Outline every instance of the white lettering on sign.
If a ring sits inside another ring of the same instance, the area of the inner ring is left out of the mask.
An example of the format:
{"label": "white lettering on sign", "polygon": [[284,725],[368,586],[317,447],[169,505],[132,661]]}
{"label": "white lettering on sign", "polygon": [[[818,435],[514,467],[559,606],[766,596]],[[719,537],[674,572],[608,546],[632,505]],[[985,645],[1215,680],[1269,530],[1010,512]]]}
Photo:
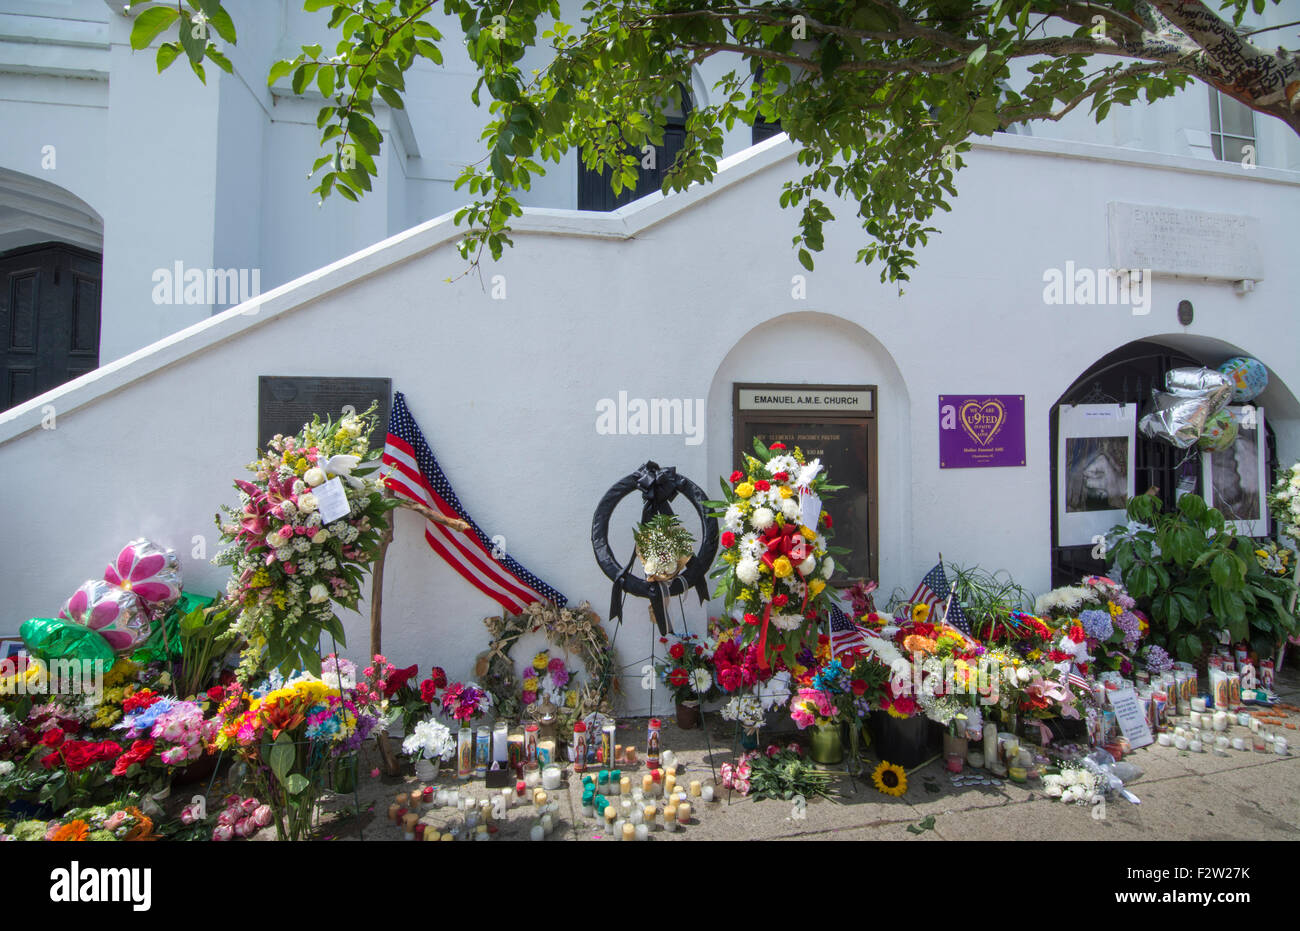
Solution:
{"label": "white lettering on sign", "polygon": [[1259,218],[1253,216],[1215,213],[1170,207],[1111,202],[1108,206],[1109,247],[1113,267],[1150,269],[1157,274],[1236,281],[1245,279],[1262,280],[1264,276]]}

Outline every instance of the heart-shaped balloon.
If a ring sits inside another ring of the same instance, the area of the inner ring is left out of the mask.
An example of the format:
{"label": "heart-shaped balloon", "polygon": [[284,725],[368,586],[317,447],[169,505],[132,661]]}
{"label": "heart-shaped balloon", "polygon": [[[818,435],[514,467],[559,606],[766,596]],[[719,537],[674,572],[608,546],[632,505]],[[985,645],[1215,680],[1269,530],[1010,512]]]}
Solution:
{"label": "heart-shaped balloon", "polygon": [[150,631],[150,623],[136,594],[104,580],[87,580],[69,599],[58,616],[98,632],[118,654],[135,648],[148,638]]}
{"label": "heart-shaped balloon", "polygon": [[121,550],[115,561],[106,568],[104,577],[106,581],[138,596],[141,601],[146,603],[155,615],[174,604],[181,594],[182,583],[180,564],[175,552],[141,538],[130,542]]}

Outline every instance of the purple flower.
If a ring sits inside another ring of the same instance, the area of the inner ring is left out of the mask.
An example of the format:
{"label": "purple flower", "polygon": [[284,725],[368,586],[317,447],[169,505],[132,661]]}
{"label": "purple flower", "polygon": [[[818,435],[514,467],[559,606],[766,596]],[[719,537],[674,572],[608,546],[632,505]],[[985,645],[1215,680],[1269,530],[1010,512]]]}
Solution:
{"label": "purple flower", "polygon": [[1162,647],[1153,644],[1146,649],[1145,662],[1149,671],[1158,673],[1166,671],[1172,668],[1173,664],[1169,655]]}
{"label": "purple flower", "polygon": [[1130,611],[1126,610],[1114,618],[1114,623],[1124,635],[1125,643],[1129,645],[1135,644],[1140,638],[1140,620]]}

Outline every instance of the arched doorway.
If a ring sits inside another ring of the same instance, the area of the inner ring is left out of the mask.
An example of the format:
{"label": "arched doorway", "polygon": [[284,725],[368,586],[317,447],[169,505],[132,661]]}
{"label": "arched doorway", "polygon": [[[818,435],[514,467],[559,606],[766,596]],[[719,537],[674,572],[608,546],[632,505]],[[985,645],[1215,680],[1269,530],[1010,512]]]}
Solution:
{"label": "arched doorway", "polygon": [[[857,571],[836,575],[836,584],[845,585],[862,578],[892,581],[910,576],[912,568],[911,477],[911,402],[904,376],[888,349],[861,325],[831,313],[806,311],[781,315],[754,326],[732,346],[715,370],[708,397],[708,474],[726,476],[737,464],[738,446],[744,447],[747,428],[758,435],[768,427],[788,433],[825,424],[816,440],[807,440],[805,453],[822,447],[823,463],[836,462],[858,473],[850,483],[845,475],[830,472],[831,481],[854,489],[837,494],[844,522],[837,520],[834,544],[850,544],[859,558],[841,563]],[[837,416],[829,405],[804,396],[819,394],[822,402],[869,394],[872,416]],[[747,403],[742,394],[761,389],[763,394],[794,396],[792,406]]]}
{"label": "arched doorway", "polygon": [[[1238,351],[1234,348],[1211,340],[1200,345],[1172,339],[1168,341],[1147,340],[1130,343],[1111,352],[1085,370],[1054,403],[1049,415],[1051,460],[1052,586],[1072,584],[1084,575],[1104,573],[1106,561],[1093,558],[1091,546],[1062,546],[1058,544],[1058,460],[1059,408],[1063,405],[1094,404],[1136,404],[1138,420],[1152,408],[1152,390],[1163,390],[1167,371],[1181,367],[1215,366]],[[1203,494],[1201,454],[1195,449],[1181,450],[1161,440],[1151,439],[1137,432],[1134,451],[1135,487],[1137,494],[1153,488],[1167,506],[1173,506],[1180,491]],[[1277,469],[1277,442],[1273,423],[1265,418],[1266,474],[1271,477]],[[1276,534],[1269,520],[1268,535]]]}
{"label": "arched doorway", "polygon": [[96,368],[99,360],[103,222],[97,213],[77,197],[54,183],[0,168],[0,409],[12,407]]}

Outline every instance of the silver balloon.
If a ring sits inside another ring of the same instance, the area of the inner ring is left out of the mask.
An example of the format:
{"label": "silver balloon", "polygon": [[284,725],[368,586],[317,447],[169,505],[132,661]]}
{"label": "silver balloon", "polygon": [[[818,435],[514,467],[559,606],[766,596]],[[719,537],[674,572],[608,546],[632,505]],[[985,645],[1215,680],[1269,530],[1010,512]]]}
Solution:
{"label": "silver balloon", "polygon": [[134,592],[157,615],[178,601],[182,588],[182,576],[179,560],[174,551],[158,545],[145,538],[139,538],[126,544],[105,571],[105,580],[130,592]]}
{"label": "silver balloon", "polygon": [[61,617],[96,631],[106,639],[115,652],[121,653],[134,649],[150,635],[150,623],[136,594],[101,579],[87,580],[68,600],[60,612]]}
{"label": "silver balloon", "polygon": [[1176,447],[1186,449],[1197,442],[1211,417],[1220,412],[1231,399],[1233,387],[1229,376],[1207,368],[1178,368],[1166,373],[1166,391],[1154,393],[1155,409],[1141,419],[1138,427],[1145,436],[1166,440]]}

